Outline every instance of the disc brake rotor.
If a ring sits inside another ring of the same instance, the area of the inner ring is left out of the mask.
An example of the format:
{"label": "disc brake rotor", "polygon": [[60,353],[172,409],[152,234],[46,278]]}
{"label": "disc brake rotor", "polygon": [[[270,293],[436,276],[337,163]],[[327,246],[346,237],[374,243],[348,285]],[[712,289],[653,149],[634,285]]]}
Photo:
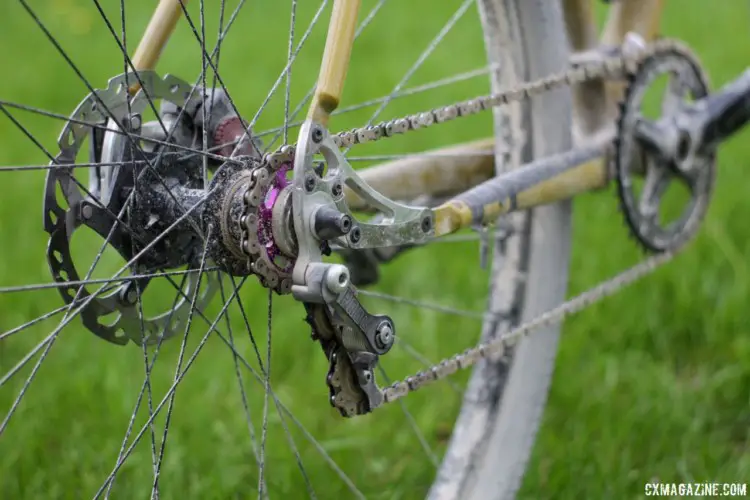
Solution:
{"label": "disc brake rotor", "polygon": [[[94,230],[127,261],[135,257],[133,249],[144,248],[130,269],[132,274],[147,274],[184,265],[194,269],[199,265],[195,255],[187,257],[183,252],[192,246],[192,241],[170,239],[161,247],[154,245],[153,251],[145,252],[143,239],[149,240],[148,232],[140,235],[120,222],[136,216],[128,202],[121,201],[123,179],[134,179],[133,171],[143,173],[145,161],[136,162],[132,141],[137,141],[137,147],[149,150],[148,142],[130,138],[119,130],[119,123],[128,133],[140,136],[149,134],[149,124],[142,125],[140,117],[149,105],[149,99],[171,103],[179,108],[196,105],[202,98],[189,84],[169,75],[162,79],[155,72],[146,71],[137,73],[143,87],[129,102],[128,85],[136,81],[135,75],[122,75],[111,79],[106,88],[86,97],[76,109],[63,129],[58,141],[60,151],[53,164],[74,165],[86,138],[90,141],[92,162],[106,164],[90,169],[88,189],[84,187],[72,168],[67,166],[50,169],[47,176],[44,201],[44,228],[50,236],[47,257],[53,278],[62,285],[58,288],[66,303],[84,304],[81,314],[84,325],[98,336],[113,343],[124,344],[129,340],[151,344],[172,336],[184,329],[191,306],[191,299],[199,285],[196,275],[187,276],[177,299],[171,309],[152,317],[144,317],[134,284],[142,289],[148,285],[149,279],[125,280],[113,290],[89,300],[91,292],[79,283],[82,279],[73,262],[70,243],[77,228],[84,225]],[[204,189],[200,176],[191,175],[190,170],[200,158],[189,160],[177,159],[174,153],[164,155],[164,160],[154,167],[165,175],[174,174],[184,184],[196,189]],[[216,288],[218,278],[212,273],[205,273],[204,285],[195,300],[195,307],[202,308],[211,298]],[[183,125],[166,119],[166,128],[176,127],[172,140],[178,144],[186,139]],[[56,197],[56,188],[58,184],[68,207],[61,206]],[[167,256],[160,255],[157,249],[164,250],[166,244]],[[147,159],[140,154],[138,161]],[[179,234],[179,226],[172,232]],[[187,167],[187,173],[179,172]]]}

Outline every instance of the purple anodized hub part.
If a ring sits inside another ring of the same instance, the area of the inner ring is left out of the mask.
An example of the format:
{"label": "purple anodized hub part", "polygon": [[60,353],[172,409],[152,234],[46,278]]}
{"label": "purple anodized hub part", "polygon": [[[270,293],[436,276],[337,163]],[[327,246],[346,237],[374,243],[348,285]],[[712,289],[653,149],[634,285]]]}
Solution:
{"label": "purple anodized hub part", "polygon": [[263,252],[265,253],[269,261],[280,271],[286,273],[291,273],[294,266],[294,260],[287,258],[281,251],[274,239],[272,228],[272,211],[281,191],[291,183],[286,176],[292,167],[292,163],[290,162],[282,165],[273,178],[259,209],[258,239]]}

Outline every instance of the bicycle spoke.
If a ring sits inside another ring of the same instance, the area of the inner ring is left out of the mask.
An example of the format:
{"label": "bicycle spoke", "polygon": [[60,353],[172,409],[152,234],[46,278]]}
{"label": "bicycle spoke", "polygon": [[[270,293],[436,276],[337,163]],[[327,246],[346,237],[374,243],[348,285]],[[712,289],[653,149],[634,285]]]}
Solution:
{"label": "bicycle spoke", "polygon": [[[201,37],[193,21],[186,8],[183,0],[179,0],[184,15],[196,39],[201,47],[202,59],[204,63],[211,67],[215,78],[225,93],[229,104],[233,111],[238,117],[242,116],[235,104],[228,90],[221,77],[215,64],[212,60],[212,57],[207,54],[205,44],[205,33]],[[203,87],[205,90],[205,72],[206,68],[204,67],[199,80],[203,82]],[[248,126],[240,142],[242,142],[247,134]],[[251,140],[250,144],[255,148],[254,144]],[[217,50],[219,46],[217,42]]]}
{"label": "bicycle spoke", "polygon": [[[251,450],[258,466],[260,466],[259,450],[247,395],[245,388],[244,379],[240,370],[238,356],[234,353],[235,347],[235,337],[233,331],[231,317],[228,309],[225,315],[226,326],[229,340],[232,347],[232,355],[235,374],[246,420],[251,444]],[[220,280],[219,285],[221,301],[226,302],[226,295],[224,287],[224,280]],[[239,300],[239,296],[236,298]]]}
{"label": "bicycle spoke", "polygon": [[[331,457],[325,449],[320,443],[289,409],[289,408],[280,401],[271,387],[269,387],[268,394],[273,399],[278,411],[283,412],[295,425],[303,434],[308,441],[313,445],[321,456],[329,465],[354,495],[358,498],[364,499],[365,497],[348,476]],[[249,370],[254,379],[260,384],[265,386],[265,376],[260,374],[243,358],[239,356],[245,368]],[[217,332],[220,338],[227,346],[231,347],[223,336]]]}
{"label": "bicycle spoke", "polygon": [[42,315],[19,326],[11,329],[7,331],[0,334],[0,342],[6,339],[12,335],[20,332],[44,320],[54,316],[61,313],[67,309],[68,305],[66,304]]}
{"label": "bicycle spoke", "polygon": [[148,427],[156,417],[175,391],[177,386],[184,378],[197,357],[205,345],[211,333],[215,331],[216,325],[222,318],[235,296],[234,293],[223,306],[216,318],[211,324],[207,331],[185,364],[185,368],[178,376],[165,395],[159,403],[154,409],[153,415],[151,415],[146,423],[142,426],[130,445],[118,460],[112,471],[95,494],[94,498],[99,498],[104,491],[113,480],[119,470],[130,455],[142,437]]}
{"label": "bicycle spoke", "polygon": [[[357,40],[366,27],[370,24],[387,0],[379,0],[377,4],[373,7],[365,18],[360,24],[354,34],[354,40]],[[289,119],[292,120],[296,117],[307,104],[315,92],[316,84],[314,84],[307,93],[294,109]],[[281,129],[276,130],[276,134],[264,150],[264,153],[269,151],[273,146],[284,131]],[[260,138],[262,134],[255,134]]]}
{"label": "bicycle spoke", "polygon": [[[400,399],[400,407],[410,428],[411,428],[420,445],[432,464],[436,469],[439,465],[439,460],[434,451],[428,442],[413,416],[406,406],[404,401]],[[379,371],[383,378],[386,385],[390,385],[392,381],[383,367],[379,365]]]}
{"label": "bicycle spoke", "polygon": [[[179,376],[183,361],[188,338],[193,318],[193,314],[196,309],[196,304],[200,291],[200,286],[207,255],[208,247],[208,243],[211,233],[211,228],[209,228],[201,259],[200,270],[194,292],[191,302],[178,357],[177,365],[175,371],[174,381],[176,382]],[[158,490],[158,482],[167,441],[176,393],[176,391],[172,393],[169,401],[159,455],[155,467],[155,474],[152,491],[152,497]]]}
{"label": "bicycle spoke", "polygon": [[[150,375],[151,371],[154,367],[164,340],[163,334],[158,340],[149,364],[146,367],[146,374],[129,421],[127,429],[118,454],[117,461],[121,461],[126,449],[128,440],[132,432],[138,412],[147,388],[150,384]],[[176,294],[165,325],[170,324],[177,304],[180,298],[180,294]],[[109,484],[104,498],[108,498],[114,485],[114,478]],[[181,290],[184,288],[188,275],[183,275],[179,288]],[[151,407],[149,409],[149,419],[153,418],[153,411]],[[153,427],[153,421],[149,426]]]}
{"label": "bicycle spoke", "polygon": [[[498,65],[492,65],[465,72],[449,77],[433,81],[428,83],[403,90],[402,91],[372,99],[337,109],[332,112],[330,116],[335,116],[344,114],[370,107],[400,98],[415,95],[439,88],[469,80],[477,77],[486,75],[495,70],[498,69]],[[263,137],[283,130],[283,127],[276,127],[256,134],[257,137]],[[296,127],[302,125],[304,121],[294,121],[287,126],[292,127]]]}
{"label": "bicycle spoke", "polygon": [[459,309],[430,302],[404,298],[384,293],[359,289],[358,294],[375,298],[385,300],[423,309],[427,309],[443,313],[445,314],[482,320],[502,318],[506,318],[509,314],[506,312],[484,312]]}
{"label": "bicycle spoke", "polygon": [[56,164],[32,165],[4,166],[0,166],[0,172],[7,171],[31,171],[46,170],[65,169],[88,168],[97,168],[107,166],[120,166],[141,165],[145,164],[145,161],[136,160],[136,161],[99,162],[91,163],[70,163],[66,164],[60,163]]}
{"label": "bicycle spoke", "polygon": [[[168,131],[162,120],[159,112],[156,107],[153,99],[149,94],[134,65],[128,54],[124,24],[125,26],[124,7],[123,3],[120,4],[121,17],[122,21],[122,41],[117,34],[113,26],[106,15],[98,0],[93,0],[96,7],[112,36],[120,49],[124,59],[124,67],[126,75],[129,73],[128,66],[133,71],[132,76],[136,79],[141,91],[142,91],[161,128],[165,135],[168,135]],[[130,86],[126,77],[126,86],[129,90]],[[130,108],[127,113],[130,115]]]}
{"label": "bicycle spoke", "polygon": [[264,377],[263,383],[264,389],[264,400],[262,418],[260,454],[259,463],[259,480],[258,485],[259,493],[258,498],[261,499],[263,491],[262,488],[264,479],[265,465],[265,448],[267,435],[268,421],[268,407],[270,387],[271,361],[271,353],[272,305],[272,291],[269,289],[268,294],[267,340],[266,366],[264,371],[261,367],[261,372]]}
{"label": "bicycle spoke", "polygon": [[[151,381],[151,371],[149,365],[149,359],[146,340],[146,334],[143,316],[143,312],[141,302],[140,292],[138,292],[138,300],[140,317],[141,333],[143,340],[141,344],[143,355],[145,375],[144,379],[145,381],[148,414],[149,418],[153,415],[153,395]],[[149,427],[150,440],[151,444],[151,456],[154,479],[155,483],[158,476],[159,461],[157,457],[157,446],[155,428],[153,420]],[[151,494],[152,499],[158,498],[158,488],[154,487]]]}
{"label": "bicycle spoke", "polygon": [[[427,358],[414,347],[406,341],[403,337],[400,336],[395,338],[395,342],[417,361],[421,363],[426,368],[434,366],[435,362]],[[462,395],[462,391],[458,385],[449,378],[444,378],[445,381],[451,388],[455,392],[459,395]]]}
{"label": "bicycle spoke", "polygon": [[[377,118],[391,102],[395,96],[408,82],[414,74],[434,51],[440,43],[462,17],[471,5],[475,4],[474,0],[465,0],[454,14],[430,43],[413,64],[394,88],[387,99],[383,101],[368,121],[366,126],[372,125]],[[347,154],[351,147],[344,149],[344,154]]]}
{"label": "bicycle spoke", "polygon": [[292,55],[294,43],[294,39],[296,18],[297,0],[292,0],[291,12],[290,29],[288,48],[286,79],[286,87],[284,107],[284,144],[289,144],[288,130],[289,126],[289,110],[290,102],[292,63]]}
{"label": "bicycle spoke", "polygon": [[[202,86],[205,92],[207,87],[206,82],[207,55],[205,42],[206,38],[205,25],[205,5],[204,0],[200,0],[199,4],[200,14],[200,20],[201,34],[200,38],[201,48],[201,74]],[[204,183],[204,190],[208,190],[209,181],[208,174],[208,166],[207,159],[204,155],[202,158],[202,171]],[[202,126],[202,150],[205,151],[208,149],[208,143],[207,126]],[[208,122],[206,107],[204,104],[201,109],[203,124],[207,124]],[[214,83],[218,78],[218,69],[214,68]]]}
{"label": "bicycle spoke", "polygon": [[373,155],[349,157],[346,159],[350,162],[360,162],[389,161],[416,158],[457,158],[494,156],[494,151],[486,150],[478,150],[474,151],[450,152],[426,152],[410,153],[386,155]]}
{"label": "bicycle spoke", "polygon": [[301,38],[293,54],[289,59],[287,64],[271,88],[263,102],[259,107],[250,123],[249,128],[252,129],[269,102],[277,90],[294,61],[301,50],[310,34],[317,23],[327,5],[329,0],[322,0],[320,7],[319,7]]}
{"label": "bicycle spoke", "polygon": [[[97,129],[105,132],[123,135],[128,135],[123,130],[110,128],[105,125],[72,118],[72,117],[30,106],[19,104],[4,100],[0,100],[0,105],[29,112],[43,116],[88,127]],[[195,155],[205,155],[209,158],[223,162],[232,162],[236,164],[243,164],[238,160],[220,155],[214,154],[185,146],[136,134],[130,133],[129,136],[142,142],[165,146],[175,149],[192,153]],[[163,149],[157,157],[157,165],[163,156],[179,154],[174,152],[167,152]],[[147,162],[137,160],[133,162],[122,162],[125,164],[147,164]],[[93,166],[102,165],[100,166],[108,165],[108,163],[100,163],[91,165]],[[220,150],[222,146],[218,146],[210,149],[213,150]],[[177,117],[182,118],[182,113]],[[188,99],[192,97],[192,92]]]}
{"label": "bicycle spoke", "polygon": [[[8,293],[32,291],[44,289],[50,289],[63,288],[73,285],[75,286],[93,284],[105,284],[120,283],[143,279],[149,279],[163,277],[187,275],[199,273],[198,269],[188,269],[186,270],[164,271],[164,272],[141,274],[134,274],[123,277],[115,278],[93,279],[73,281],[69,281],[64,283],[46,283],[27,285],[23,285],[4,287],[0,287],[0,293]],[[217,272],[221,269],[215,265],[204,270],[204,272]]]}

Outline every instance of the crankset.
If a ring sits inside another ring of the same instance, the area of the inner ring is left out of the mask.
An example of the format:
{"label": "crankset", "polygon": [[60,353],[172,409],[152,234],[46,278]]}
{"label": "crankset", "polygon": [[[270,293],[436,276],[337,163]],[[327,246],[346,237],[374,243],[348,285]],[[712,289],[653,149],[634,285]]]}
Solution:
{"label": "crankset", "polygon": [[[628,87],[621,106],[614,155],[614,168],[623,214],[632,234],[647,250],[659,252],[678,249],[695,235],[708,208],[716,171],[716,151],[721,142],[743,127],[750,119],[750,69],[715,94],[709,94],[708,79],[696,58],[684,47],[674,43],[670,48],[644,58],[628,79]],[[682,184],[689,193],[688,199],[682,206],[677,217],[666,220],[662,213],[666,190],[675,182]],[[646,118],[645,95],[665,77],[668,81],[660,102],[660,116],[655,119]],[[645,178],[642,189],[637,193],[636,181],[640,176]]]}

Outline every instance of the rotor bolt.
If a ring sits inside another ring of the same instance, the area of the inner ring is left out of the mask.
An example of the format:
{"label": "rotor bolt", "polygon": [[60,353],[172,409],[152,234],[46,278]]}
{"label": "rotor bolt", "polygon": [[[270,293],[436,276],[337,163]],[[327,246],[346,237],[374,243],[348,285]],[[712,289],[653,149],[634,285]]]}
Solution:
{"label": "rotor bolt", "polygon": [[312,138],[313,142],[318,143],[320,143],[323,137],[323,133],[321,129],[317,128],[315,128],[312,132]]}
{"label": "rotor bolt", "polygon": [[392,324],[389,320],[384,320],[377,328],[375,334],[375,341],[380,349],[386,349],[390,348],[393,344],[395,337]]}
{"label": "rotor bolt", "polygon": [[315,176],[311,174],[308,174],[305,179],[305,191],[310,192],[314,191],[315,187],[316,187],[317,183]]}
{"label": "rotor bolt", "polygon": [[339,182],[335,182],[337,183],[334,183],[331,189],[331,192],[334,197],[337,198],[343,193],[343,188],[341,183]]}
{"label": "rotor bolt", "polygon": [[88,204],[84,204],[81,210],[81,214],[84,219],[90,219],[93,215],[93,208],[92,206]]}
{"label": "rotor bolt", "polygon": [[134,283],[130,281],[120,292],[120,300],[128,305],[132,305],[136,303],[138,298],[138,292],[136,287]]}
{"label": "rotor bolt", "polygon": [[136,130],[141,128],[142,120],[140,115],[138,114],[134,114],[129,118],[129,122],[130,128]]}

